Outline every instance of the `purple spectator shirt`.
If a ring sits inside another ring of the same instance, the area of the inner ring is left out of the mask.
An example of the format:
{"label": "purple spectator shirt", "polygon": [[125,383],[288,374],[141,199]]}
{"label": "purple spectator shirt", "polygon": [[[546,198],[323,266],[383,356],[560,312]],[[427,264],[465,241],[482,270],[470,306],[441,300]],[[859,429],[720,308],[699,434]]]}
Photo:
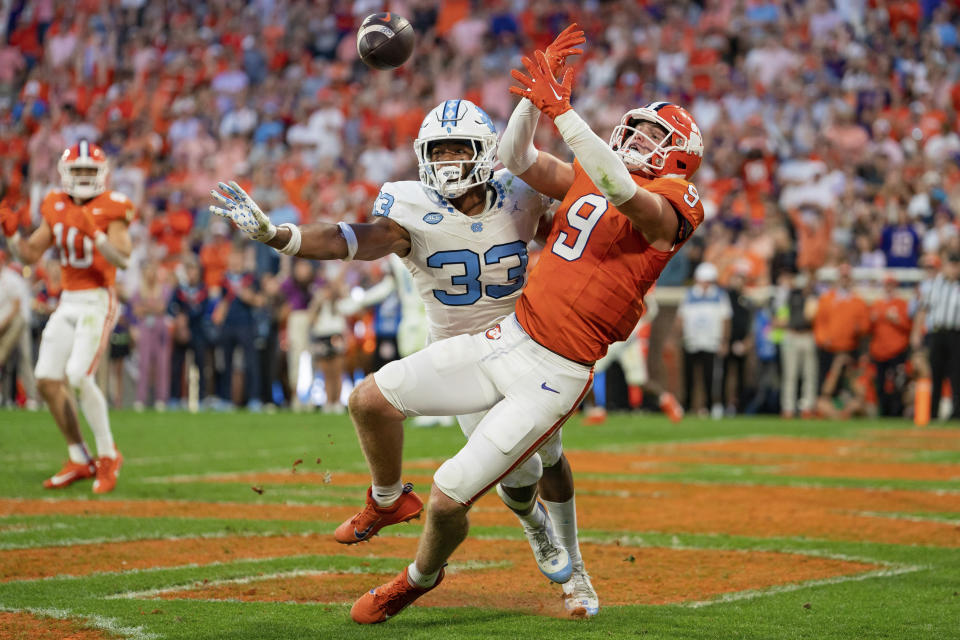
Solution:
{"label": "purple spectator shirt", "polygon": [[280,289],[287,303],[290,304],[291,310],[295,311],[306,310],[308,307],[311,299],[311,295],[310,291],[299,286],[292,277],[288,277],[281,285]]}

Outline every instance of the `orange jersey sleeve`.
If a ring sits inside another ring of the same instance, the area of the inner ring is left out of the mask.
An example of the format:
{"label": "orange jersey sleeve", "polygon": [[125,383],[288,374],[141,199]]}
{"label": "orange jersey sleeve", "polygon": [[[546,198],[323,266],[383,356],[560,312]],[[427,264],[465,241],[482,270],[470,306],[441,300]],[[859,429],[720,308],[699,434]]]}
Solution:
{"label": "orange jersey sleeve", "polygon": [[661,251],[652,247],[626,216],[606,200],[579,165],[574,162],[575,179],[553,219],[550,235],[516,307],[517,319],[530,336],[543,346],[573,361],[590,364],[603,357],[610,343],[627,339],[643,312],[643,297],[657,279],[667,263],[704,219],[698,191],[692,183],[676,179],[648,179],[634,174],[633,179],[640,187],[666,197],[676,209],[680,224],[676,243],[670,251]]}
{"label": "orange jersey sleeve", "polygon": [[41,215],[49,225],[53,234],[54,244],[59,253],[62,270],[63,289],[69,291],[96,288],[112,288],[115,282],[116,268],[95,248],[93,239],[79,230],[85,226],[81,221],[84,216],[91,215],[98,230],[106,232],[111,223],[118,220],[127,223],[133,219],[134,211],[131,201],[121,194],[109,191],[81,204],[74,202],[72,198],[62,191],[52,191],[41,204]]}

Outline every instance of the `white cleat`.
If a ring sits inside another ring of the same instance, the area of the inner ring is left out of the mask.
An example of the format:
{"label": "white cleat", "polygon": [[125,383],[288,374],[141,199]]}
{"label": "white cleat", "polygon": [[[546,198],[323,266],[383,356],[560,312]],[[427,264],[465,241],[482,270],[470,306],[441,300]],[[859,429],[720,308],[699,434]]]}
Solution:
{"label": "white cleat", "polygon": [[591,582],[590,577],[582,563],[578,563],[573,569],[570,579],[562,585],[564,597],[564,605],[568,613],[574,617],[591,617],[597,615],[599,608],[599,600],[596,592]]}
{"label": "white cleat", "polygon": [[550,518],[542,504],[537,501],[536,508],[542,511],[544,515],[544,526],[534,529],[524,527],[524,531],[532,549],[535,559],[540,570],[551,581],[562,584],[570,580],[572,572],[572,564],[568,552],[557,540]]}

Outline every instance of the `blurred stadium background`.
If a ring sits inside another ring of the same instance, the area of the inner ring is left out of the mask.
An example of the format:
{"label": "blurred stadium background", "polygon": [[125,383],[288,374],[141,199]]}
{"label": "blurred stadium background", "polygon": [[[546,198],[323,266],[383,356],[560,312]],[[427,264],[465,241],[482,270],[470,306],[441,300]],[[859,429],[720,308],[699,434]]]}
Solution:
{"label": "blurred stadium background", "polygon": [[[42,194],[58,185],[56,160],[60,151],[84,137],[101,145],[112,159],[112,186],[135,200],[134,254],[119,283],[124,310],[99,377],[113,406],[141,410],[322,409],[337,412],[353,381],[395,356],[400,306],[394,295],[365,308],[362,294],[390,275],[386,263],[294,263],[265,247],[252,245],[207,211],[209,189],[219,180],[237,179],[277,222],[365,221],[382,182],[417,178],[412,143],[424,114],[443,99],[463,97],[483,106],[501,131],[513,106],[508,69],[575,19],[588,33],[584,56],[572,59],[577,75],[573,106],[605,137],[627,109],[658,99],[686,105],[704,131],[707,153],[696,180],[709,220],[663,274],[655,293],[661,310],[639,348],[649,350],[650,376],[677,395],[689,410],[721,417],[743,412],[793,416],[913,415],[913,383],[929,369],[918,341],[930,326],[912,327],[919,291],[960,248],[956,215],[960,209],[960,73],[956,2],[937,0],[761,0],[530,2],[370,2],[117,0],[4,0],[0,5],[0,205],[20,212],[22,229],[36,227]],[[60,294],[58,259],[53,254],[32,270],[4,260],[1,300],[23,297],[24,336],[3,363],[4,404],[37,408],[29,377],[40,333]],[[364,15],[387,8],[409,18],[418,40],[412,60],[394,72],[372,72],[356,57],[355,32]],[[708,262],[730,298],[730,332],[712,344],[690,344],[697,318],[726,317],[726,310],[699,309],[693,274]],[[607,377],[607,408],[627,410],[657,405],[628,384],[616,365]],[[567,156],[559,137],[545,124],[538,133],[537,145]],[[691,377],[691,353],[713,354],[704,376]],[[947,397],[940,414],[957,411]]]}

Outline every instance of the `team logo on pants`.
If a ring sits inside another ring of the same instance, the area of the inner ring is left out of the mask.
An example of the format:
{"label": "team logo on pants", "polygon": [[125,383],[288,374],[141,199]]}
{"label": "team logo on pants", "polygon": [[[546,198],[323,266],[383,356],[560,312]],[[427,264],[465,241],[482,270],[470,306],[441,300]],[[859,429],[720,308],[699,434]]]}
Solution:
{"label": "team logo on pants", "polygon": [[485,331],[485,336],[491,340],[496,340],[500,338],[502,334],[500,324],[498,324]]}

